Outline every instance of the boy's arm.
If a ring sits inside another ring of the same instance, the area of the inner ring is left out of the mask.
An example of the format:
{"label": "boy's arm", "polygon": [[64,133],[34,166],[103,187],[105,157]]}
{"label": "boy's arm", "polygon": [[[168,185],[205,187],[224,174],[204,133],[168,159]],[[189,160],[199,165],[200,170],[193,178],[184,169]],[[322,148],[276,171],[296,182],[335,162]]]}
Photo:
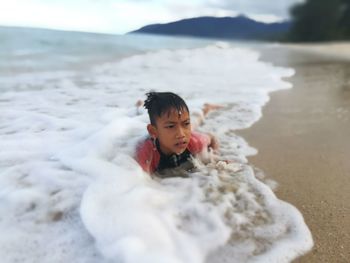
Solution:
{"label": "boy's arm", "polygon": [[191,153],[196,154],[197,154],[201,152],[205,149],[212,148],[213,150],[217,150],[219,145],[217,139],[211,134],[205,134],[197,132],[192,132],[191,138],[189,143],[188,147]]}
{"label": "boy's arm", "polygon": [[202,107],[201,112],[194,112],[193,115],[195,119],[192,118],[191,122],[192,126],[192,135],[194,135],[194,144],[198,143],[201,145],[194,147],[195,149],[199,148],[203,149],[208,147],[213,149],[214,150],[218,150],[219,146],[218,140],[217,140],[215,136],[209,133],[207,134],[201,134],[197,132],[194,131],[197,127],[203,124],[205,116],[211,111],[222,108],[224,106],[214,104],[204,103],[203,108]]}
{"label": "boy's arm", "polygon": [[212,104],[206,103],[203,105],[202,112],[203,110],[203,115],[205,116],[211,111],[219,109],[223,107],[223,106],[215,104]]}

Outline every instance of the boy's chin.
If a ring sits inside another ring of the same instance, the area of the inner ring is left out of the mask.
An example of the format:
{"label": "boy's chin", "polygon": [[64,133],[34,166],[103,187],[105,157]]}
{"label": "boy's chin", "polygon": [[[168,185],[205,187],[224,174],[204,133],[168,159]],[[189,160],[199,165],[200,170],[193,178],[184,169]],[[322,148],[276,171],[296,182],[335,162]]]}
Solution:
{"label": "boy's chin", "polygon": [[183,151],[184,153],[187,147],[187,144],[186,146],[180,147],[175,147],[175,150],[174,148],[173,152],[178,155],[183,153]]}

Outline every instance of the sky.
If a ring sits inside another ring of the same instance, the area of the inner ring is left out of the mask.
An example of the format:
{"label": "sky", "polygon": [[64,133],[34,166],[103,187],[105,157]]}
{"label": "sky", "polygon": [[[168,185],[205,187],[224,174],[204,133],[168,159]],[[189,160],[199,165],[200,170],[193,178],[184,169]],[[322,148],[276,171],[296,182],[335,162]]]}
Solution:
{"label": "sky", "polygon": [[258,21],[269,22],[274,22],[284,20],[289,18],[289,7],[294,4],[303,0],[189,0],[0,0],[0,25],[9,26],[21,26],[46,28],[78,31],[121,34],[138,29],[143,26],[156,23],[165,23],[187,18],[202,16],[214,16],[218,17],[227,16],[235,16],[239,14],[243,14]]}

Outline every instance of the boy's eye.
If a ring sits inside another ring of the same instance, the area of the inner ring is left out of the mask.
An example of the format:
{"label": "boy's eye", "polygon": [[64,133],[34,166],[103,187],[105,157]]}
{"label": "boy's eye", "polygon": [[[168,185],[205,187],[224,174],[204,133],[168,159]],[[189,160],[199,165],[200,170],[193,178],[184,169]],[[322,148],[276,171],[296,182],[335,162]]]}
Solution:
{"label": "boy's eye", "polygon": [[183,126],[188,127],[190,124],[189,120],[188,122],[184,122],[183,125]]}
{"label": "boy's eye", "polygon": [[169,125],[165,126],[165,128],[170,129],[174,127],[174,125]]}

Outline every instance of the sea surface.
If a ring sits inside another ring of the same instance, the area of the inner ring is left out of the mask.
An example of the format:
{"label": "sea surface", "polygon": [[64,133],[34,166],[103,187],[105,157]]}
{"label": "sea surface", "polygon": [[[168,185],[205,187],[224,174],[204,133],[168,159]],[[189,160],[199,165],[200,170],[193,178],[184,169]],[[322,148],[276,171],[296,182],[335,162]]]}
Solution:
{"label": "sea surface", "polygon": [[[248,163],[246,157],[258,152],[243,139],[235,134],[236,130],[248,128],[262,117],[261,109],[269,100],[269,92],[293,87],[287,80],[296,72],[291,68],[282,68],[259,60],[260,53],[246,43],[140,35],[126,35],[122,36],[22,28],[0,27],[0,254],[1,262],[153,262],[165,263],[236,262],[289,262],[310,250],[313,244],[312,236],[299,211],[291,205],[277,198],[273,192],[277,184]],[[187,174],[187,178],[178,177],[163,179],[152,178],[143,172],[133,158],[136,144],[147,135],[148,116],[144,109],[135,107],[136,100],[145,99],[145,93],[151,90],[176,92],[185,99],[192,113],[198,113],[205,102],[220,104],[223,108],[210,114],[199,130],[215,134],[221,146],[219,154],[207,153],[208,164],[195,159],[197,169]],[[230,164],[219,160],[231,160]]]}

